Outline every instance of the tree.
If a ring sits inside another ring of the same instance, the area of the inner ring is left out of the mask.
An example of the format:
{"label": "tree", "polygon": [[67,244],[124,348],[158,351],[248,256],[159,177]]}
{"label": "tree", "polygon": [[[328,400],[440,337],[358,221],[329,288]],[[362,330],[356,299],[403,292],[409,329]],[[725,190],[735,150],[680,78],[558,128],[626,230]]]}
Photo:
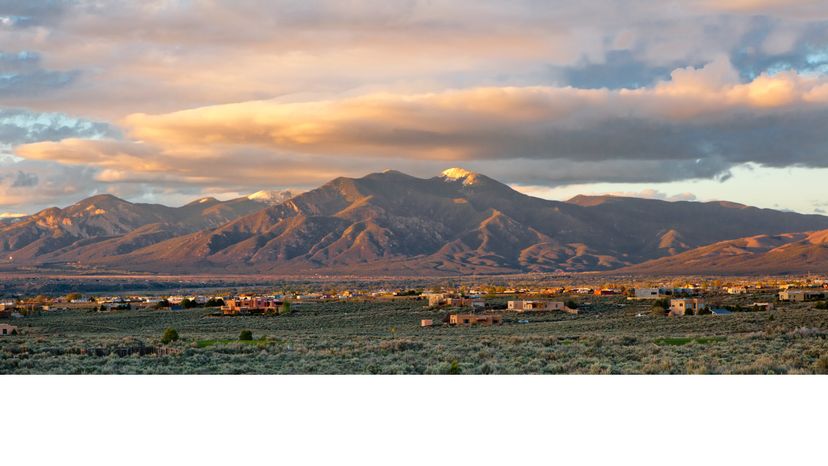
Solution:
{"label": "tree", "polygon": [[248,330],[242,330],[240,333],[239,340],[244,341],[249,341],[253,340],[253,336],[252,331]]}
{"label": "tree", "polygon": [[66,300],[71,302],[72,300],[76,300],[81,298],[83,296],[79,293],[71,293],[67,295],[66,296]]}
{"label": "tree", "polygon": [[211,298],[205,303],[206,307],[219,307],[224,306],[224,302],[222,298]]}
{"label": "tree", "polygon": [[576,301],[570,299],[565,302],[565,306],[570,309],[578,309],[578,305]]}
{"label": "tree", "polygon": [[172,328],[167,328],[164,332],[163,337],[162,335],[161,342],[164,344],[168,344],[173,341],[177,341],[179,338],[178,332]]}
{"label": "tree", "polygon": [[162,300],[158,302],[155,306],[156,309],[168,308],[172,306],[171,305],[170,302],[166,299],[162,299]]}
{"label": "tree", "polygon": [[279,310],[279,314],[282,315],[290,314],[292,311],[290,302],[286,301],[282,304],[282,305]]}

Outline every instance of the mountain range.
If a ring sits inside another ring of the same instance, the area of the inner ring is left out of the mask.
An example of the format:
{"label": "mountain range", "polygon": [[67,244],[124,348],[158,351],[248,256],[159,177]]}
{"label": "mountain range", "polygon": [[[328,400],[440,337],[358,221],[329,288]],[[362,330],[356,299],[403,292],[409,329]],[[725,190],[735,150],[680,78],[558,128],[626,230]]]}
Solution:
{"label": "mountain range", "polygon": [[631,273],[725,273],[778,272],[828,269],[828,254],[823,253],[828,217],[756,208],[729,202],[677,202],[610,196],[578,196],[565,202],[546,200],[525,195],[487,176],[455,168],[426,180],[391,170],[358,178],[338,178],[303,194],[265,192],[227,201],[203,198],[181,207],[132,203],[107,195],[91,197],[64,209],[51,208],[0,227],[0,252],[15,264],[176,273],[259,273],[295,275],[308,273],[410,275],[435,275],[622,270]]}

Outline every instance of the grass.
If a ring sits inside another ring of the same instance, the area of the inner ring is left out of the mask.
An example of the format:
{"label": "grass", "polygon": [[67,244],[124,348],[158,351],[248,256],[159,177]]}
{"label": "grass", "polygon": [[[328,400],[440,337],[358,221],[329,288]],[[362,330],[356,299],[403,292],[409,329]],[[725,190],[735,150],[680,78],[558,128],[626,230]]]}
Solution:
{"label": "grass", "polygon": [[[425,310],[422,302],[346,303],[339,302],[303,304],[292,315],[271,319],[249,316],[216,319],[207,317],[209,309],[173,311],[142,310],[101,313],[77,311],[53,312],[13,321],[21,330],[21,336],[0,338],[0,374],[500,374],[678,374],[701,373],[728,374],[808,374],[828,372],[828,311],[793,306],[770,312],[735,313],[726,318],[710,316],[635,318],[636,314],[648,310],[648,304],[609,298],[595,299],[577,315],[547,313],[531,317],[531,325],[517,323],[523,316],[506,313],[503,325],[487,327],[418,327],[421,318],[441,322],[446,311]],[[160,341],[165,328],[175,328],[181,339],[164,346]],[[259,339],[248,341],[238,340],[241,330],[251,330]]]}
{"label": "grass", "polygon": [[276,340],[265,339],[251,340],[229,339],[207,339],[196,341],[196,348],[205,348],[216,345],[228,345],[233,344],[252,345],[262,347],[266,347],[275,344]]}
{"label": "grass", "polygon": [[655,339],[655,343],[659,345],[680,346],[693,342],[700,344],[707,344],[724,341],[726,337],[699,337],[695,338],[691,337],[672,337],[668,338]]}

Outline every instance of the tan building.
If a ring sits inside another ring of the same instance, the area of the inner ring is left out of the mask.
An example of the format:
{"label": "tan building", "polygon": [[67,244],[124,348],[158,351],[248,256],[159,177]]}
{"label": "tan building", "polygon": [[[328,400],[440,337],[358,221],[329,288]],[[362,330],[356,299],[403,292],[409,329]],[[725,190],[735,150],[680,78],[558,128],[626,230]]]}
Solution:
{"label": "tan building", "polygon": [[825,291],[820,290],[785,289],[779,292],[779,301],[802,302],[811,300],[824,299],[825,297]]}
{"label": "tan building", "polygon": [[564,302],[556,301],[534,300],[516,300],[514,301],[508,301],[507,306],[508,310],[522,313],[523,312],[561,311],[572,313],[577,313],[577,309],[571,309],[566,306]]}
{"label": "tan building", "polygon": [[435,293],[431,294],[427,294],[428,304],[429,307],[438,307],[442,306],[455,307],[471,307],[474,309],[481,310],[485,308],[485,301],[478,298],[466,298],[458,297],[441,293]]}
{"label": "tan building", "polygon": [[224,315],[251,314],[278,313],[284,302],[273,299],[264,297],[258,297],[242,296],[235,298],[228,298],[224,300],[225,305],[220,308]]}
{"label": "tan building", "polygon": [[471,314],[451,314],[448,322],[452,325],[487,325],[502,324],[502,318],[500,315],[490,314],[481,315]]}
{"label": "tan building", "polygon": [[4,336],[17,335],[18,333],[18,327],[7,324],[0,324],[0,335]]}
{"label": "tan building", "polygon": [[422,319],[420,323],[421,327],[429,327],[433,326],[433,320],[429,319]]}
{"label": "tan building", "polygon": [[670,310],[669,315],[674,316],[681,316],[690,314],[692,315],[696,315],[706,308],[704,300],[697,298],[687,298],[685,299],[672,299],[670,302]]}

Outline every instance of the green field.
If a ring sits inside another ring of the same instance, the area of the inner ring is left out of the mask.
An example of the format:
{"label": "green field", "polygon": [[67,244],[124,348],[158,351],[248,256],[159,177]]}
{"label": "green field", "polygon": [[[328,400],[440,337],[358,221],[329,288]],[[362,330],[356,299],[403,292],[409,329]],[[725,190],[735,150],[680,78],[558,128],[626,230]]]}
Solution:
{"label": "green field", "polygon": [[[21,328],[21,336],[0,338],[0,373],[103,374],[381,374],[682,374],[686,373],[807,374],[828,372],[828,311],[799,306],[767,312],[746,312],[723,316],[660,317],[648,314],[649,304],[629,302],[619,298],[596,299],[577,316],[560,313],[533,315],[506,314],[503,325],[491,327],[452,327],[438,324],[447,311],[424,310],[422,301],[402,301],[386,303],[324,303],[296,305],[294,314],[283,316],[209,317],[209,308],[180,311],[56,312],[10,321]],[[159,343],[165,328],[175,328],[182,339],[166,346]],[[251,329],[254,341],[238,341],[240,330]],[[435,319],[436,327],[419,328],[419,320],[425,318]]]}

